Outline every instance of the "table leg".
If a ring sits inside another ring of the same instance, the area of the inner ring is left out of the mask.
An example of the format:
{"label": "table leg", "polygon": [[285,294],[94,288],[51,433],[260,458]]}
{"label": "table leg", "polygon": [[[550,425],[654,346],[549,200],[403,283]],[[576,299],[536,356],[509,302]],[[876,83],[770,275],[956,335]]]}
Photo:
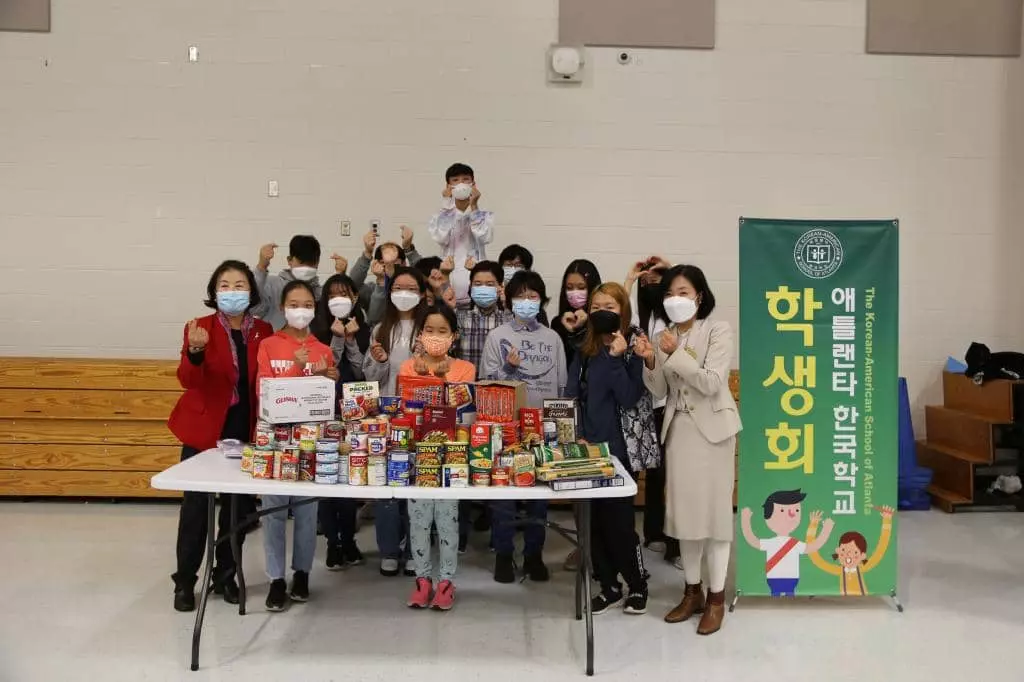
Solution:
{"label": "table leg", "polygon": [[578,526],[582,583],[583,581],[583,607],[586,623],[587,648],[586,661],[586,676],[593,676],[594,670],[594,640],[591,585],[591,500],[584,500],[580,506],[580,525]]}
{"label": "table leg", "polygon": [[236,568],[236,575],[239,592],[239,615],[245,615],[246,605],[246,586],[244,574],[241,541],[242,534],[246,531],[239,529],[238,513],[239,495],[230,495],[230,521],[231,527],[230,540],[232,553]]}
{"label": "table leg", "polygon": [[[583,565],[581,559],[576,572],[575,581],[575,618],[577,621],[582,620],[583,612],[582,589],[583,591]],[[581,503],[574,505],[574,519],[577,532],[575,545],[578,561],[582,553],[581,546],[581,540],[579,535],[581,524],[580,520],[581,516],[580,511]]]}
{"label": "table leg", "polygon": [[210,589],[210,585],[214,560],[216,532],[215,503],[215,494],[207,494],[207,513],[208,517],[207,532],[207,541],[204,576],[200,585],[200,601],[193,632],[191,670],[196,672],[199,668],[199,653],[203,622]]}

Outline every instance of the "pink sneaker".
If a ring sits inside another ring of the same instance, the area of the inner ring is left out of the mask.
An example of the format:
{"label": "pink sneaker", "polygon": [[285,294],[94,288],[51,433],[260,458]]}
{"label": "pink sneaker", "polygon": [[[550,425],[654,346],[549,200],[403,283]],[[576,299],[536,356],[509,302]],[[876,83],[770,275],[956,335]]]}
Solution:
{"label": "pink sneaker", "polygon": [[415,588],[408,601],[408,606],[412,608],[427,608],[431,601],[432,583],[428,578],[417,578],[415,582]]}
{"label": "pink sneaker", "polygon": [[439,583],[431,604],[431,608],[436,610],[445,611],[451,610],[453,606],[455,597],[455,588],[452,582],[448,580],[444,580]]}

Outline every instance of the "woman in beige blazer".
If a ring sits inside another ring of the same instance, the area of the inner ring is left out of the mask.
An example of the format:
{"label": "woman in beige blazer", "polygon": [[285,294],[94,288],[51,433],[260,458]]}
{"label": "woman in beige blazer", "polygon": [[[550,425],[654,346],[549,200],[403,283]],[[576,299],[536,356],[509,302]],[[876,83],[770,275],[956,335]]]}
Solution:
{"label": "woman in beige blazer", "polygon": [[[734,351],[733,331],[727,322],[707,320],[716,303],[702,271],[694,265],[678,265],[664,274],[665,309],[672,325],[637,351],[645,360],[644,382],[656,399],[667,399],[662,435],[667,463],[666,504],[666,534],[679,539],[686,585],[682,602],[664,617],[670,624],[685,621],[697,613],[703,613],[697,632],[708,635],[720,629],[724,614],[724,590],[733,533],[734,449],[741,423],[727,383]],[[706,601],[701,580],[702,561],[706,556],[708,567],[708,593]]]}

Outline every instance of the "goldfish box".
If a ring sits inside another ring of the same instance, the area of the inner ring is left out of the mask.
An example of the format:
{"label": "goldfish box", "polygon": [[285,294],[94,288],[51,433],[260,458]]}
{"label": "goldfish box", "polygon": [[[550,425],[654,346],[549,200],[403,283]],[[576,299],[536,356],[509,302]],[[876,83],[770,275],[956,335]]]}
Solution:
{"label": "goldfish box", "polygon": [[293,378],[265,378],[260,384],[259,407],[259,418],[272,424],[331,421],[334,417],[335,382],[325,377],[297,377]]}

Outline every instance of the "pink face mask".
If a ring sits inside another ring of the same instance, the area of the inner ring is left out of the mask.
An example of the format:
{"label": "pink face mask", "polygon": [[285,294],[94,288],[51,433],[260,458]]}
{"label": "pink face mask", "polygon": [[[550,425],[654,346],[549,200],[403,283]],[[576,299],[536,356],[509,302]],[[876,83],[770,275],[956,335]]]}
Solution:
{"label": "pink face mask", "polygon": [[433,357],[438,358],[444,357],[450,349],[454,339],[450,336],[423,335],[420,340],[426,353]]}
{"label": "pink face mask", "polygon": [[588,300],[588,292],[584,290],[570,290],[566,292],[567,300],[572,308],[578,310],[583,308],[586,304]]}

